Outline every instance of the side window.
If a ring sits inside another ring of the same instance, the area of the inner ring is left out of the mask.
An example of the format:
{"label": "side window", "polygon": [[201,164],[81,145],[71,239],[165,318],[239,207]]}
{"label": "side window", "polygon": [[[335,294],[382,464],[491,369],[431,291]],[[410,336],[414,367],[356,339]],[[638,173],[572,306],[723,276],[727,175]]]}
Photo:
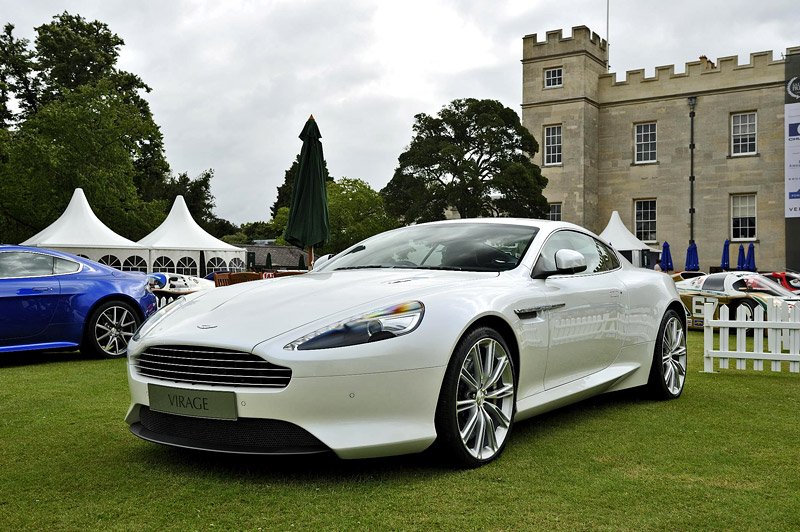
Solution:
{"label": "side window", "polygon": [[593,239],[595,242],[600,259],[598,267],[595,271],[610,271],[619,267],[620,265],[619,261],[615,253],[607,246],[601,242]]}
{"label": "side window", "polygon": [[37,253],[23,252],[5,252],[0,254],[0,278],[17,278],[53,275],[54,259],[52,256]]}
{"label": "side window", "polygon": [[712,291],[724,291],[724,285],[725,275],[710,275],[706,277],[702,287],[703,290]]}
{"label": "side window", "polygon": [[54,271],[55,274],[63,274],[72,273],[76,272],[80,270],[80,264],[72,261],[60,258],[55,258]]}
{"label": "side window", "polygon": [[534,276],[540,272],[551,271],[555,270],[555,253],[561,249],[569,249],[577,251],[585,256],[587,263],[586,273],[595,273],[612,270],[619,267],[619,262],[614,252],[601,242],[588,235],[573,231],[566,230],[553,233],[545,244],[534,268]]}

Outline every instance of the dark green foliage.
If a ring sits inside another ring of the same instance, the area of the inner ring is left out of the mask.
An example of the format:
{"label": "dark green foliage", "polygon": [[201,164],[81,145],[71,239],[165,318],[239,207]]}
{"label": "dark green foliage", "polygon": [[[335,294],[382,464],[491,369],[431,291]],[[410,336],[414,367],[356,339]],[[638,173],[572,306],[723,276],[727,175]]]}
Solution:
{"label": "dark green foliage", "polygon": [[373,190],[365,181],[343,177],[337,181],[332,181],[327,184],[328,203],[330,226],[330,234],[328,243],[320,250],[319,254],[337,253],[362,240],[379,233],[395,228],[399,225],[395,219],[387,215],[383,199],[379,193]]}
{"label": "dark green foliage", "polygon": [[118,232],[134,239],[140,238],[162,220],[168,205],[162,201],[144,202],[138,197],[133,178],[136,171],[131,155],[135,149],[136,139],[147,135],[155,126],[151,121],[144,119],[135,107],[121,95],[110,88],[107,79],[84,86],[44,105],[32,116],[20,123],[16,131],[7,132],[8,150],[0,167],[0,241],[19,242],[39,231],[57,218],[66,206],[75,188],[82,187],[98,217]]}
{"label": "dark green foliage", "polygon": [[168,198],[174,198],[179,195],[183,196],[189,211],[200,226],[215,237],[219,238],[239,231],[239,227],[227,220],[219,218],[213,213],[214,204],[214,197],[210,192],[211,183],[214,173],[213,169],[209,169],[202,172],[193,179],[188,177],[188,174],[184,172],[170,178],[163,187],[161,194]]}
{"label": "dark green foliage", "polygon": [[[213,216],[213,197],[210,193],[211,169],[192,180],[185,173],[172,178],[164,153],[163,137],[142,94],[151,90],[137,75],[117,69],[116,65],[124,42],[104,24],[64,12],[37,28],[35,42],[15,38],[12,24],[6,24],[0,37],[0,211],[0,241],[15,243],[28,238],[54,221],[67,204],[75,187],[82,187],[98,217],[116,232],[137,241],[162,221],[178,193],[183,195],[198,223],[217,236],[234,232],[236,226]],[[14,110],[9,105],[11,97],[18,103]]]}
{"label": "dark green foliage", "polygon": [[247,235],[249,241],[274,239],[283,232],[283,227],[275,231],[270,223],[261,221],[244,223],[243,223],[240,228],[243,233]]}
{"label": "dark green foliage", "polygon": [[542,217],[547,214],[547,202],[542,193],[547,181],[529,158],[538,151],[538,143],[522,124],[516,112],[494,100],[458,99],[445,106],[435,117],[423,113],[416,116],[413,128],[414,136],[408,149],[399,156],[399,165],[392,179],[381,192],[389,214],[399,217],[405,224],[443,219],[447,208],[455,208],[461,217],[500,216]]}

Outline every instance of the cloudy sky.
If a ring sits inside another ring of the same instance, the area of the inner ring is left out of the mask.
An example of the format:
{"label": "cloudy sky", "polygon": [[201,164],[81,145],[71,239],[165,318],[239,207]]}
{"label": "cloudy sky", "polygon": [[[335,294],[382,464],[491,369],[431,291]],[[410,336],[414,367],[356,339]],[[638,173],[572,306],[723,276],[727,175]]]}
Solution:
{"label": "cloudy sky", "polygon": [[[321,129],[328,168],[334,177],[361,178],[379,190],[390,180],[399,155],[410,141],[413,116],[421,112],[433,114],[456,97],[493,98],[520,112],[522,36],[533,32],[543,36],[549,30],[584,25],[606,37],[606,0],[339,0],[139,0],[50,1],[40,0],[0,0],[0,22],[15,24],[17,37],[34,38],[34,29],[64,10],[104,22],[125,41],[119,66],[138,75],[154,89],[147,97],[165,138],[167,157],[174,172],[188,172],[192,177],[208,167],[216,170],[212,188],[219,216],[238,223],[267,219],[279,184],[300,149],[299,131],[311,113]],[[800,11],[795,0],[669,0],[610,0],[610,64],[619,81],[625,71],[644,67],[650,76],[657,65],[683,64],[705,54],[711,59],[735,54],[746,64],[750,52],[773,50],[776,58],[788,47],[800,45]]]}

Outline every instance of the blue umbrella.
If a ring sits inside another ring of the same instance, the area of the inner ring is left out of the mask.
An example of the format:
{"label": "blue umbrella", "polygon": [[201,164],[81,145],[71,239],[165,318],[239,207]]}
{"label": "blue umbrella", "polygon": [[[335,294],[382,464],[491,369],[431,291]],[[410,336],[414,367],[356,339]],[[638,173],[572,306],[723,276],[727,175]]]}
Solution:
{"label": "blue umbrella", "polygon": [[687,250],[685,269],[687,271],[699,271],[699,261],[696,243],[692,242],[689,246]]}
{"label": "blue umbrella", "polygon": [[746,270],[746,263],[744,247],[742,244],[740,244],[738,253],[737,266],[737,270],[741,271]]}
{"label": "blue umbrella", "polygon": [[661,267],[662,271],[666,272],[670,271],[674,269],[673,261],[671,255],[669,243],[665,241],[662,248],[661,259],[660,257]]}
{"label": "blue umbrella", "polygon": [[756,269],[755,256],[754,244],[751,242],[748,247],[746,258],[746,269],[755,273]]}
{"label": "blue umbrella", "polygon": [[730,240],[726,239],[723,246],[722,255],[720,266],[721,270],[725,271],[730,269],[730,265],[729,250]]}

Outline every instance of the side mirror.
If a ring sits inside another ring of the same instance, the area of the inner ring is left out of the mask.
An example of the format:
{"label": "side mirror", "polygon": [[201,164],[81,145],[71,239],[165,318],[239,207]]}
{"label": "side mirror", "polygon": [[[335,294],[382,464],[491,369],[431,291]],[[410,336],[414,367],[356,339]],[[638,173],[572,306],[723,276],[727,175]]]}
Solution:
{"label": "side mirror", "polygon": [[587,269],[587,265],[586,258],[579,252],[569,249],[561,249],[556,252],[555,257],[556,269],[558,274],[572,274],[582,272]]}
{"label": "side mirror", "polygon": [[328,262],[333,256],[333,254],[328,254],[321,256],[316,259],[313,264],[312,271],[315,271],[324,264]]}

